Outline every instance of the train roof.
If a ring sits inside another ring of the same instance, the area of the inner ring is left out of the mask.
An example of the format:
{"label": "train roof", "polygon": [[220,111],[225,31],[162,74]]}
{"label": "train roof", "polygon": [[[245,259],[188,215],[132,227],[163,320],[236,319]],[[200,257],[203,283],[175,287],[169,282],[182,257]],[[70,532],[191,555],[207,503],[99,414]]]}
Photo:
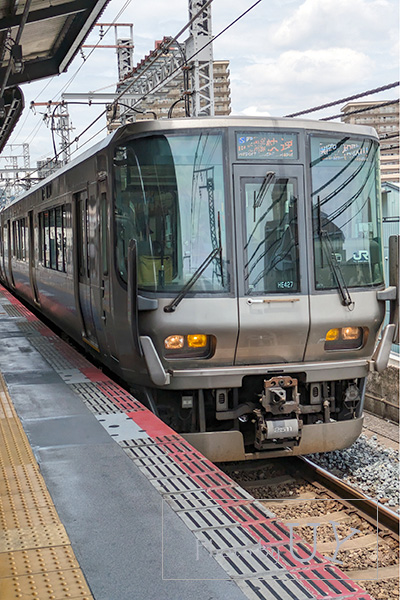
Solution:
{"label": "train roof", "polygon": [[112,143],[134,135],[162,131],[168,132],[192,129],[224,128],[226,127],[245,130],[250,128],[254,129],[259,128],[302,130],[317,132],[352,134],[358,136],[365,136],[379,140],[377,133],[372,127],[314,120],[289,118],[228,116],[220,117],[187,118],[173,119],[164,119],[144,121],[128,124],[119,128],[99,142],[56,171],[48,177],[17,197],[7,208],[25,197],[35,190],[52,181],[78,164],[96,154]]}
{"label": "train roof", "polygon": [[318,120],[277,117],[259,117],[226,116],[222,117],[183,118],[179,119],[164,119],[140,122],[129,124],[116,130],[115,135],[118,140],[119,135],[142,133],[161,130],[169,131],[173,130],[210,128],[215,127],[254,128],[263,127],[261,128],[293,129],[323,132],[351,133],[364,136],[372,137],[378,140],[378,136],[374,128],[366,126],[355,125],[338,122],[330,122]]}

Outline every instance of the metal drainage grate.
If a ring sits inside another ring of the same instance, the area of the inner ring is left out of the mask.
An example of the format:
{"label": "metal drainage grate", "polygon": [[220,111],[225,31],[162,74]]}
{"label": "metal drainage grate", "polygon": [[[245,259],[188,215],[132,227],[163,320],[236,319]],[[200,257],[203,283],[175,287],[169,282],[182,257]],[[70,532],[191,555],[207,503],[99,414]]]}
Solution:
{"label": "metal drainage grate", "polygon": [[325,565],[328,561],[317,554],[310,560],[313,553],[312,548],[303,542],[294,542],[292,548],[287,544],[279,545],[279,560],[285,567],[291,571],[298,570],[303,570],[305,567],[304,561],[306,561],[308,566],[311,567],[325,563]]}
{"label": "metal drainage grate", "polygon": [[179,466],[170,461],[168,465],[145,467],[141,467],[141,471],[145,474],[148,479],[155,479],[160,480],[174,478],[181,478],[187,476],[184,470]]}
{"label": "metal drainage grate", "polygon": [[183,493],[200,490],[202,489],[198,483],[194,482],[192,478],[188,477],[179,477],[181,478],[161,479],[162,480],[154,479],[150,480],[153,486],[162,494],[172,494]]}
{"label": "metal drainage grate", "polygon": [[144,411],[147,409],[132,396],[126,391],[118,385],[111,381],[107,382],[99,382],[98,385],[99,389],[109,398],[122,410],[126,412],[139,411]]}
{"label": "metal drainage grate", "polygon": [[21,312],[17,306],[6,304],[4,304],[3,307],[8,316],[13,317],[17,317],[21,318],[25,316],[21,313]]}
{"label": "metal drainage grate", "polygon": [[220,471],[209,473],[193,476],[193,479],[200,484],[200,486],[206,489],[210,489],[220,487],[232,486],[235,483],[230,478],[226,476]]}
{"label": "metal drainage grate", "polygon": [[276,515],[264,508],[262,504],[255,502],[246,505],[236,506],[230,506],[226,509],[235,516],[236,521],[243,523],[264,521],[266,519],[270,519]]}
{"label": "metal drainage grate", "polygon": [[317,594],[322,597],[337,598],[357,592],[362,592],[362,590],[350,580],[341,572],[334,567],[330,567],[320,566],[322,567],[300,571],[295,574],[302,586],[308,588],[314,595]]}
{"label": "metal drainage grate", "polygon": [[254,498],[247,492],[243,489],[238,486],[222,488],[210,490],[211,497],[216,499],[221,505],[228,505],[232,503],[241,502],[244,500],[254,502]]}
{"label": "metal drainage grate", "polygon": [[[284,527],[284,525],[278,521],[272,519],[267,522],[244,524],[243,525],[257,540],[266,545],[275,545],[278,543],[290,543],[290,534],[288,529]],[[301,539],[295,535],[293,537],[294,541],[298,541]]]}
{"label": "metal drainage grate", "polygon": [[39,321],[35,321],[29,322],[23,321],[17,323],[17,327],[19,328],[22,333],[27,334],[31,334],[31,333],[35,334],[40,335],[40,331],[39,330],[41,324]]}
{"label": "metal drainage grate", "polygon": [[205,547],[211,552],[222,552],[232,550],[255,549],[259,547],[259,545],[255,539],[243,528],[238,525],[235,525],[227,528],[202,530],[203,531],[195,531],[194,534]]}
{"label": "metal drainage grate", "polygon": [[165,496],[165,500],[175,512],[182,511],[186,511],[199,509],[218,506],[217,501],[211,497],[209,493],[203,490],[200,490],[186,493],[174,494]]}
{"label": "metal drainage grate", "polygon": [[156,437],[147,437],[142,439],[132,440],[128,440],[124,442],[121,442],[121,446],[126,448],[131,447],[136,448],[142,446],[152,446],[150,445],[159,446],[163,448],[168,444],[172,441],[179,439],[179,436],[176,434],[172,435],[162,436]]}
{"label": "metal drainage grate", "polygon": [[217,507],[212,508],[208,508],[186,511],[179,511],[179,515],[191,531],[213,528],[228,527],[236,524],[234,519],[227,514],[224,509]]}
{"label": "metal drainage grate", "polygon": [[80,396],[91,411],[96,414],[106,414],[121,413],[121,410],[108,398],[98,389],[98,384],[90,382],[88,383],[81,383],[71,384],[71,388]]}
{"label": "metal drainage grate", "polygon": [[63,372],[77,372],[73,365],[67,362],[63,356],[55,349],[53,345],[48,338],[42,336],[38,337],[34,336],[30,338],[30,342],[39,352],[42,356],[54,369],[59,374]]}
{"label": "metal drainage grate", "polygon": [[148,458],[152,458],[163,457],[167,455],[159,446],[155,445],[148,445],[150,446],[143,445],[136,447],[126,447],[126,444],[134,440],[122,441],[120,443],[127,455],[134,460]]}
{"label": "metal drainage grate", "polygon": [[287,570],[267,551],[262,548],[256,548],[247,550],[233,551],[228,551],[220,553],[214,553],[215,558],[228,574],[234,578],[253,577],[269,577],[274,574],[284,578],[288,575]]}
{"label": "metal drainage grate", "polygon": [[167,467],[172,464],[171,459],[168,455],[162,453],[156,456],[150,456],[138,458],[134,458],[130,452],[131,459],[132,458],[137,466],[142,467]]}
{"label": "metal drainage grate", "polygon": [[285,577],[272,574],[270,578],[246,579],[238,580],[237,583],[250,600],[265,600],[270,598],[276,600],[315,600],[315,597],[308,592],[292,575],[289,574]]}

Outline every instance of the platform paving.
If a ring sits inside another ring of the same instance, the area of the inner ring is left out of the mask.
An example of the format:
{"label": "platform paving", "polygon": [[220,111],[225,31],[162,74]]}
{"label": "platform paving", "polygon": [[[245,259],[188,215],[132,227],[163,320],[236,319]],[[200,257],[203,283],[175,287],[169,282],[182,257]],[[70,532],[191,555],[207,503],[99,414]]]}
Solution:
{"label": "platform paving", "polygon": [[[6,290],[0,286],[0,368],[9,397],[28,440],[53,506],[59,517],[87,587],[74,597],[58,589],[50,597],[55,600],[92,597],[96,600],[242,600],[246,598],[262,600],[373,600],[326,558],[312,551],[298,536],[294,535],[290,548],[290,530],[232,480],[121,388],[59,338]],[[0,583],[13,577],[12,571],[0,570]],[[7,551],[4,542],[0,549],[0,566]]]}

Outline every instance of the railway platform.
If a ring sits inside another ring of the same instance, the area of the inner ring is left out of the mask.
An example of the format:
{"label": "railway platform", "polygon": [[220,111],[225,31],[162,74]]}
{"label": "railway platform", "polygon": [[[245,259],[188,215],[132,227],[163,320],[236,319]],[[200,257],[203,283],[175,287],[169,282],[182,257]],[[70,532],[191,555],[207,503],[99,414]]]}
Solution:
{"label": "railway platform", "polygon": [[352,581],[330,560],[316,552],[257,501],[124,390],[57,336],[4,288],[0,286],[0,462],[2,473],[0,483],[0,600],[28,599],[37,600],[187,600],[226,600],[373,600],[357,583]]}

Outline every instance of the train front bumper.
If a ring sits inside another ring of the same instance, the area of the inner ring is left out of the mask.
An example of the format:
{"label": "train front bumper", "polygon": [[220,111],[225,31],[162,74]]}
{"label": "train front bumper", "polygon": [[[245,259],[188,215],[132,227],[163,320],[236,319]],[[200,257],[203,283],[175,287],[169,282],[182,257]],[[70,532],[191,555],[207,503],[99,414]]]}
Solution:
{"label": "train front bumper", "polygon": [[362,431],[363,423],[363,417],[354,419],[320,424],[303,425],[301,439],[298,446],[287,448],[281,447],[274,450],[251,452],[245,452],[243,436],[240,431],[229,431],[181,434],[187,441],[213,462],[236,461],[299,455],[303,455],[318,452],[325,452],[347,448],[358,438]]}

